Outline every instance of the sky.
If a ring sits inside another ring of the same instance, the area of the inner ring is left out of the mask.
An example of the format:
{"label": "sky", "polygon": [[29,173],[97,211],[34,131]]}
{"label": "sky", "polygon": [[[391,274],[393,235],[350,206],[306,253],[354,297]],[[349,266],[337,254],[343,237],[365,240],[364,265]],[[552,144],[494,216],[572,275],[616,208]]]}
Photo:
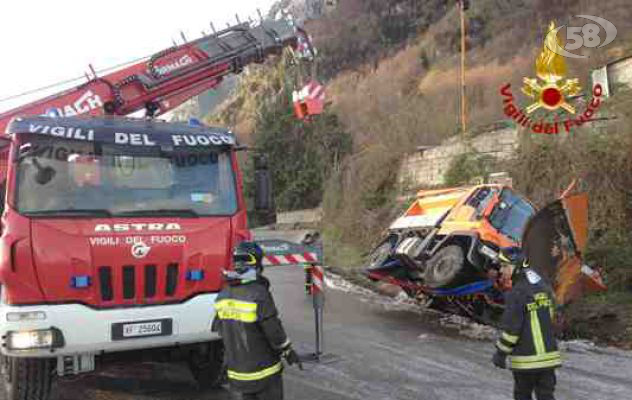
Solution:
{"label": "sky", "polygon": [[[0,99],[68,79],[83,76],[89,69],[89,63],[97,70],[149,55],[172,46],[174,39],[180,45],[183,41],[179,32],[183,31],[188,40],[199,38],[204,31],[209,34],[211,21],[217,29],[225,27],[227,22],[236,23],[235,14],[239,14],[241,21],[247,20],[248,15],[256,19],[258,7],[265,14],[275,0],[181,0],[170,1],[124,0],[57,0],[53,1],[31,0],[3,0],[0,7],[0,51],[2,58],[0,65]],[[50,93],[45,92],[41,95],[31,96],[16,100],[0,102],[0,112],[7,110]]]}

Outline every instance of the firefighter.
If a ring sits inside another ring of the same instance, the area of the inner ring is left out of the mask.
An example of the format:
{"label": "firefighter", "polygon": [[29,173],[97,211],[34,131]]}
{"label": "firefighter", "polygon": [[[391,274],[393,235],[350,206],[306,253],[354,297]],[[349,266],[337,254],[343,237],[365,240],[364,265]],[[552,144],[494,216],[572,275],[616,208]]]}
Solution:
{"label": "firefighter", "polygon": [[520,248],[513,247],[501,250],[500,259],[504,268],[512,268],[512,289],[506,294],[504,311],[501,323],[501,334],[497,342],[493,362],[499,368],[506,368],[506,358],[510,355],[510,365],[514,378],[514,400],[531,400],[534,392],[537,400],[553,400],[556,381],[555,369],[561,366],[561,358],[554,333],[553,321],[555,308],[553,291],[548,283],[530,267]]}
{"label": "firefighter", "polygon": [[302,369],[300,360],[285,332],[269,289],[270,283],[262,274],[263,268],[262,263],[263,251],[255,242],[243,242],[234,250],[234,271],[225,271],[224,275],[227,285],[218,296],[216,304],[217,316],[214,321],[213,330],[219,332],[225,346],[228,378],[232,388],[241,393],[244,399],[273,400],[283,400],[282,358],[290,365],[296,364]]}

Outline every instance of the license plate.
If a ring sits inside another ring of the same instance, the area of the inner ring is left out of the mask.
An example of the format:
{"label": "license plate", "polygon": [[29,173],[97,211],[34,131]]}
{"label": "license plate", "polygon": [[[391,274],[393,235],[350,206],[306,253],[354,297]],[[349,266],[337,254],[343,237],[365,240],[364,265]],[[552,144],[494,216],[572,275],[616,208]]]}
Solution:
{"label": "license plate", "polygon": [[172,334],[172,319],[160,319],[162,320],[140,321],[134,321],[112,324],[112,340],[120,340],[158,336],[166,336]]}

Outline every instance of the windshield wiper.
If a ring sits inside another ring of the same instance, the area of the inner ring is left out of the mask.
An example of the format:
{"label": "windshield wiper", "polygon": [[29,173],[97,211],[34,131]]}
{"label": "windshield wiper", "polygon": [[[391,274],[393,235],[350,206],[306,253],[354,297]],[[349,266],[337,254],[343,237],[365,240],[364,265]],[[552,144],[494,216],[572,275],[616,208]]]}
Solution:
{"label": "windshield wiper", "polygon": [[64,210],[40,210],[24,212],[23,215],[30,216],[57,216],[61,217],[84,216],[107,217],[111,217],[112,213],[106,209],[68,209]]}
{"label": "windshield wiper", "polygon": [[147,216],[162,216],[185,217],[199,217],[199,214],[195,211],[191,209],[156,209],[152,210],[136,210],[119,212],[114,215],[118,217]]}

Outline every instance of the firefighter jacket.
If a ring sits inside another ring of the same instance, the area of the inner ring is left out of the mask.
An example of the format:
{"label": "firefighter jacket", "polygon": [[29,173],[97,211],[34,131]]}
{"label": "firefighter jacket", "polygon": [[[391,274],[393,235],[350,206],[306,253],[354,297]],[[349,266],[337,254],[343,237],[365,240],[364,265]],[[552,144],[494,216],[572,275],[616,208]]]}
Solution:
{"label": "firefighter jacket", "polygon": [[554,298],[552,290],[538,274],[528,269],[519,275],[510,292],[507,293],[505,300],[505,308],[501,323],[502,333],[496,344],[498,350],[510,356],[512,370],[517,371],[555,368],[561,366],[561,358],[554,333],[553,321],[555,309]]}
{"label": "firefighter jacket", "polygon": [[249,393],[261,391],[265,387],[267,379],[282,372],[281,352],[288,348],[291,344],[285,333],[269,288],[269,281],[265,278],[260,276],[255,280],[244,283],[232,284],[223,289],[218,296],[215,306],[217,314],[213,324],[213,330],[218,331],[224,342],[228,377],[232,386],[242,392]]}

